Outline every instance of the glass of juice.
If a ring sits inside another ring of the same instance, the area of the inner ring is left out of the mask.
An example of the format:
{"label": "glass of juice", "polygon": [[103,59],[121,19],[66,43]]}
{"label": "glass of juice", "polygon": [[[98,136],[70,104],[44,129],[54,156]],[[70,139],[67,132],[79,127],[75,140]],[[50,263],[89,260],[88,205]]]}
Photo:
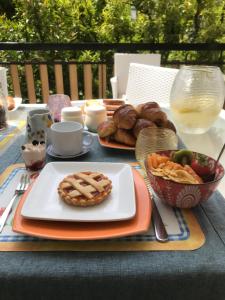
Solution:
{"label": "glass of juice", "polygon": [[211,127],[218,117],[220,112],[224,105],[225,89],[224,80],[219,67],[211,66],[199,66],[182,66],[175,79],[171,90],[170,99],[170,106],[173,119],[179,131],[192,134],[201,134],[206,132]]}

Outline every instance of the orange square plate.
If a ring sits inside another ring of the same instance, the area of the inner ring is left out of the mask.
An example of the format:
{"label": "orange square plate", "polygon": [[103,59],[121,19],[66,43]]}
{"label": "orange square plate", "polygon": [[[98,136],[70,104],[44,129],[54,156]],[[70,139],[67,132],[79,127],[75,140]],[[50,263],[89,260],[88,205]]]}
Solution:
{"label": "orange square plate", "polygon": [[134,151],[135,149],[135,147],[128,146],[124,144],[118,143],[114,141],[106,141],[108,140],[104,138],[100,138],[98,135],[98,137],[100,145],[104,147],[117,149],[128,150]]}
{"label": "orange square plate", "polygon": [[120,237],[144,233],[148,230],[150,224],[152,207],[147,188],[143,179],[137,170],[133,170],[136,200],[136,215],[132,219],[114,222],[92,222],[91,223],[85,222],[67,222],[35,220],[23,218],[21,215],[21,211],[23,204],[25,201],[30,189],[24,194],[19,203],[13,221],[13,231],[33,236],[50,239],[65,240],[94,240]]}

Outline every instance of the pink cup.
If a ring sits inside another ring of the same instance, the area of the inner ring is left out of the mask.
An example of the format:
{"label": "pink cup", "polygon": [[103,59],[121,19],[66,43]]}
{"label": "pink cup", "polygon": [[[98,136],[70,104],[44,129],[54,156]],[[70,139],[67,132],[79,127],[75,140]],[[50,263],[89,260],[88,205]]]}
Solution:
{"label": "pink cup", "polygon": [[52,94],[54,95],[50,95],[48,101],[48,106],[53,118],[54,122],[60,122],[61,120],[61,112],[62,108],[71,106],[71,101],[69,96],[64,94]]}

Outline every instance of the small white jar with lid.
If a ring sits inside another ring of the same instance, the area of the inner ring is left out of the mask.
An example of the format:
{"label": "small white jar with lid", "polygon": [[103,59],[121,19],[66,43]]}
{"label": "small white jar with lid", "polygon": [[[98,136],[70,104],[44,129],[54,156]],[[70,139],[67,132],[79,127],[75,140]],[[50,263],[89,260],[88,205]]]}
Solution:
{"label": "small white jar with lid", "polygon": [[97,132],[97,127],[98,129],[99,124],[107,120],[107,114],[106,109],[104,106],[98,105],[97,106],[93,105],[93,106],[86,107],[85,125],[87,126],[88,130],[92,131],[93,132]]}
{"label": "small white jar with lid", "polygon": [[81,108],[75,106],[71,106],[69,107],[64,107],[61,111],[61,121],[72,121],[77,122],[83,125],[84,125],[82,113]]}

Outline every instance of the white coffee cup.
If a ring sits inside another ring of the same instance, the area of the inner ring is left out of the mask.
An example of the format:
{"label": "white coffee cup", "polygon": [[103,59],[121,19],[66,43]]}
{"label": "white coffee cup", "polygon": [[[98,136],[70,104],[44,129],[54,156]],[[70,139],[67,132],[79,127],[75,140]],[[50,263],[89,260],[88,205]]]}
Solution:
{"label": "white coffee cup", "polygon": [[57,154],[62,155],[75,155],[81,153],[84,146],[88,147],[92,144],[93,140],[93,136],[89,133],[83,131],[83,127],[80,123],[71,121],[67,121],[63,122],[53,123],[51,126],[51,138],[53,151]]}

